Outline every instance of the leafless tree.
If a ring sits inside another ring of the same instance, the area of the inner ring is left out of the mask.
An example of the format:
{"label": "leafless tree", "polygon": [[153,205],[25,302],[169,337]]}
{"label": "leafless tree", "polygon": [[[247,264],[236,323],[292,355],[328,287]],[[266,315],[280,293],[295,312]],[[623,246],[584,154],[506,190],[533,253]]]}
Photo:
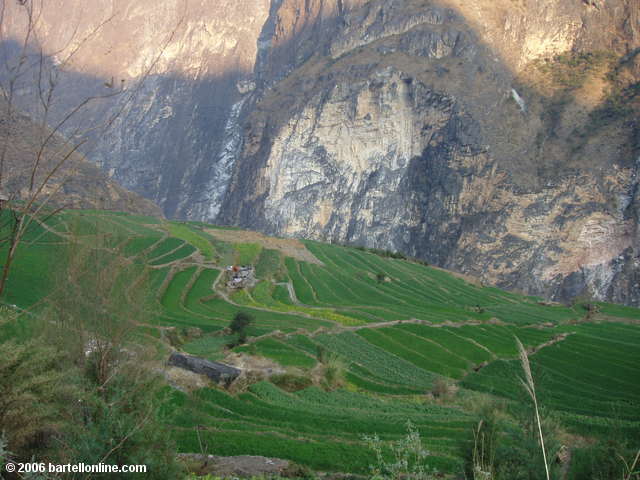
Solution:
{"label": "leafless tree", "polygon": [[[78,99],[62,111],[56,102],[65,86],[65,74],[70,71],[73,59],[84,49],[88,47],[102,29],[114,19],[115,15],[108,16],[81,36],[82,25],[77,25],[67,42],[54,51],[47,51],[44,45],[41,20],[47,6],[45,0],[0,0],[0,47],[6,47],[0,63],[0,220],[0,246],[4,260],[0,277],[0,297],[5,290],[10,270],[22,239],[30,226],[56,214],[62,207],[54,208],[52,200],[65,183],[65,167],[86,145],[89,140],[105,133],[137,95],[146,79],[151,74],[166,48],[173,39],[184,19],[184,15],[167,35],[166,41],[162,44],[141,76],[137,78],[134,85],[125,86],[125,81],[112,78],[102,84],[102,90]],[[18,174],[15,165],[10,165],[10,151],[17,138],[28,134],[30,145],[29,152],[22,152],[20,162],[21,185],[17,188],[15,178]],[[113,100],[115,107],[100,120],[88,125],[78,120],[87,118],[86,112],[97,104]],[[23,27],[19,38],[8,38],[7,15],[20,16]],[[27,118],[18,108],[19,91],[27,86],[33,94]],[[6,52],[10,39],[17,51]],[[25,132],[26,123],[32,130]]]}

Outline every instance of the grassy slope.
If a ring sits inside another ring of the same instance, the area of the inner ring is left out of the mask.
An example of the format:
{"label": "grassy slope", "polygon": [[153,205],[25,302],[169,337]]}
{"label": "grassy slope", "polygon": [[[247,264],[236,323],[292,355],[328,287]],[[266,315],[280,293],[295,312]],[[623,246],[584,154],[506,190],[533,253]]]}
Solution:
{"label": "grassy slope", "polygon": [[[194,425],[212,427],[203,434],[211,451],[220,454],[261,454],[289,458],[318,469],[364,472],[372,459],[361,435],[377,433],[384,439],[397,439],[404,433],[404,423],[410,419],[422,432],[434,466],[453,471],[460,462],[459,446],[469,439],[474,416],[458,408],[423,403],[422,396],[440,375],[459,382],[464,391],[480,391],[522,403],[514,334],[531,349],[565,332],[570,334],[565,340],[544,348],[531,357],[542,404],[575,432],[590,435],[605,435],[613,422],[630,435],[637,435],[640,419],[640,391],[637,380],[640,373],[640,327],[626,321],[640,318],[639,309],[602,304],[597,319],[608,323],[582,322],[587,313],[582,307],[546,306],[533,298],[475,285],[443,271],[402,260],[384,258],[352,248],[305,241],[306,246],[324,265],[304,263],[254,244],[229,244],[210,238],[197,223],[160,222],[149,217],[93,211],[65,212],[47,222],[61,237],[35,224],[20,249],[4,302],[39,309],[54,286],[56,262],[70,230],[90,241],[94,234],[109,234],[111,244],[137,263],[149,265],[158,312],[156,327],[200,328],[204,335],[183,345],[185,351],[213,359],[223,359],[226,337],[218,335],[237,311],[248,311],[257,318],[249,333],[254,336],[273,334],[236,350],[266,357],[301,373],[316,367],[319,348],[332,353],[344,361],[348,389],[326,392],[314,387],[290,395],[269,383],[256,384],[243,394],[232,396],[220,390],[204,389],[191,397],[175,391],[168,406],[176,438],[182,451],[200,451]],[[212,289],[227,262],[255,263],[260,282],[252,289],[231,295],[232,302]],[[160,330],[145,326],[145,333],[160,337]],[[296,298],[291,298],[287,282],[292,286]]]}

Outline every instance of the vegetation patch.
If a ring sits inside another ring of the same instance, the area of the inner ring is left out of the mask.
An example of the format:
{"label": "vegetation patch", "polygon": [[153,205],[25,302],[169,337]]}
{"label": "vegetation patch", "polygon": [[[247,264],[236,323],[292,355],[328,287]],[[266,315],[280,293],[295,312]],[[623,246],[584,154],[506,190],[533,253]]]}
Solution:
{"label": "vegetation patch", "polygon": [[[556,448],[551,420],[574,435],[593,438],[593,449],[578,447],[567,478],[577,478],[600,470],[584,455],[605,458],[600,440],[621,432],[609,453],[631,459],[630,444],[640,441],[640,392],[637,385],[640,335],[638,309],[599,303],[592,309],[544,304],[537,298],[500,291],[412,261],[353,248],[307,242],[302,246],[317,262],[305,262],[257,242],[213,240],[212,261],[193,255],[188,266],[178,262],[202,247],[191,238],[199,226],[183,224],[167,238],[164,225],[140,219],[87,212],[82,214],[65,214],[51,224],[66,236],[52,238],[37,224],[20,247],[3,302],[18,306],[0,309],[0,342],[26,342],[57,317],[39,317],[67,310],[51,308],[54,297],[75,304],[56,270],[56,265],[77,263],[67,243],[76,234],[83,249],[102,241],[100,252],[115,252],[122,257],[113,285],[112,311],[122,312],[125,291],[135,293],[138,285],[147,285],[149,298],[136,302],[128,349],[143,343],[160,369],[171,348],[218,362],[251,357],[281,365],[288,371],[260,383],[258,374],[248,379],[236,395],[195,382],[201,388],[185,393],[170,389],[162,396],[155,387],[150,391],[161,400],[164,423],[180,451],[264,455],[290,459],[311,468],[371,475],[370,466],[389,472],[394,447],[419,434],[420,447],[429,453],[415,467],[460,475],[474,471],[476,461],[497,473],[511,467],[525,475],[541,466],[535,437],[528,436],[529,397],[521,385],[522,368],[514,336],[520,338],[529,356],[544,432],[549,432],[549,448]],[[260,281],[253,287],[230,294],[219,281],[221,270],[243,255],[255,265]],[[473,450],[475,439],[483,436],[495,446],[493,463]],[[104,286],[92,290],[94,296],[110,298]],[[487,398],[497,406],[485,409],[481,400]],[[83,312],[97,312],[89,302]],[[511,458],[503,445],[513,445]],[[615,464],[608,472],[619,477]],[[68,224],[77,215],[78,226]]]}
{"label": "vegetation patch", "polygon": [[185,224],[174,222],[170,222],[167,224],[169,233],[172,237],[178,238],[190,244],[200,252],[206,260],[212,261],[214,258],[215,250],[207,235],[207,234]]}
{"label": "vegetation patch", "polygon": [[233,246],[236,251],[236,263],[240,265],[249,265],[254,264],[258,257],[262,249],[261,245],[257,243],[238,243]]}

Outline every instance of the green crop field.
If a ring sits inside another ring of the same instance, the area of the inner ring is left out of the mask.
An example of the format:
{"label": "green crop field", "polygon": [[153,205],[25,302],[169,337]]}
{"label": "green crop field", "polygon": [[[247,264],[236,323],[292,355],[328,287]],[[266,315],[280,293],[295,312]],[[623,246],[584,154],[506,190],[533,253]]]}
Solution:
{"label": "green crop field", "polygon": [[255,264],[262,250],[262,246],[258,244],[254,243],[238,243],[233,245],[236,252],[236,263],[242,265]]}
{"label": "green crop field", "polygon": [[[597,302],[595,314],[577,302],[574,306],[551,305],[532,297],[501,291],[416,262],[384,257],[356,248],[303,241],[305,248],[320,262],[310,263],[259,243],[225,242],[209,236],[203,229],[217,227],[197,222],[168,222],[147,217],[109,212],[68,210],[47,220],[47,228],[34,222],[20,247],[2,302],[30,312],[45,312],[49,296],[55,293],[74,242],[91,244],[97,241],[149,276],[150,319],[140,326],[140,334],[162,345],[164,355],[170,348],[218,362],[237,362],[254,370],[240,389],[213,385],[191,391],[167,389],[166,420],[181,452],[199,452],[203,443],[215,455],[253,454],[286,458],[320,471],[366,474],[375,457],[362,436],[377,434],[385,443],[404,437],[408,420],[420,431],[432,467],[446,473],[459,473],[480,414],[474,405],[487,399],[527,408],[530,403],[521,385],[522,372],[516,345],[516,336],[528,350],[542,409],[571,434],[588,439],[606,438],[613,428],[640,442],[640,309]],[[227,264],[253,265],[256,279],[238,292],[228,288]],[[226,328],[238,312],[248,313],[254,320],[248,328],[246,343],[234,343],[237,337]],[[269,381],[270,372],[305,380],[308,387],[287,392]],[[22,324],[0,327],[0,338],[19,337],[29,330],[28,315]],[[436,387],[443,384],[452,386],[452,395],[437,399]],[[329,374],[332,368],[340,373],[333,384]]]}
{"label": "green crop field", "polygon": [[174,222],[170,222],[168,225],[169,234],[173,237],[181,239],[195,247],[203,256],[207,260],[213,260],[215,252],[215,250],[209,236],[203,232],[185,225]]}

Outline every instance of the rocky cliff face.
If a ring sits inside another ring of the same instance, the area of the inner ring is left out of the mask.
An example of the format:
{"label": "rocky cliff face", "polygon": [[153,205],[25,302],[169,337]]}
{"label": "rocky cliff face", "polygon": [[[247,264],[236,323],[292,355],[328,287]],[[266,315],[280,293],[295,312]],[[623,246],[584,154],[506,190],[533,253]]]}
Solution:
{"label": "rocky cliff face", "polygon": [[[325,2],[316,2],[334,15],[326,21],[325,36],[315,37],[315,26],[297,34],[302,40],[297,55],[289,55],[285,79],[265,89],[246,123],[242,150],[220,219],[273,233],[399,250],[441,266],[476,275],[492,283],[563,300],[580,294],[640,305],[638,208],[638,170],[640,163],[637,114],[640,71],[638,11],[630,1],[461,2],[403,1],[366,1],[348,8],[336,1],[332,11]],[[306,39],[313,38],[314,54],[305,54]],[[270,60],[281,66],[283,56],[276,52]]]}
{"label": "rocky cliff face", "polygon": [[[22,78],[18,93],[21,107],[30,112],[39,104],[33,78],[37,71],[37,55],[40,44],[49,63],[60,66],[55,106],[51,113],[56,120],[62,118],[85,98],[111,92],[104,85],[124,86],[124,93],[90,105],[65,125],[64,133],[71,134],[85,125],[101,125],[112,119],[109,128],[102,128],[84,152],[117,182],[157,202],[169,217],[215,218],[227,184],[238,138],[233,126],[238,122],[244,95],[251,90],[253,70],[258,50],[258,38],[269,14],[270,0],[170,0],[159,2],[151,0],[58,0],[44,3],[29,1],[37,18],[38,43],[32,46],[31,63],[35,66]],[[24,40],[25,11],[13,0],[8,3],[3,22],[5,44]]]}
{"label": "rocky cliff face", "polygon": [[81,0],[72,0],[74,15],[44,15],[48,45],[63,41],[83,14],[88,31],[101,20],[96,11],[117,15],[98,32],[100,46],[75,59],[70,78],[82,93],[112,78],[126,80],[128,100],[91,111],[95,119],[123,109],[108,134],[99,138],[90,157],[125,185],[159,202],[168,215],[236,224],[274,234],[312,238],[398,250],[499,285],[562,300],[582,294],[640,306],[639,168],[640,14],[636,0],[250,0],[216,2],[215,6],[195,0],[164,3],[94,0],[99,7],[83,13]]}
{"label": "rocky cliff face", "polygon": [[[14,200],[27,201],[32,198],[33,192],[42,186],[42,190],[37,196],[37,204],[45,203],[49,207],[100,209],[112,210],[156,216],[163,216],[160,208],[151,201],[123,188],[108,177],[105,173],[73,149],[75,145],[59,135],[54,135],[46,141],[39,140],[50,136],[50,130],[44,131],[29,118],[24,115],[9,111],[7,104],[0,100],[0,149],[3,162],[1,193]],[[34,190],[30,190],[32,174],[34,181]]]}

